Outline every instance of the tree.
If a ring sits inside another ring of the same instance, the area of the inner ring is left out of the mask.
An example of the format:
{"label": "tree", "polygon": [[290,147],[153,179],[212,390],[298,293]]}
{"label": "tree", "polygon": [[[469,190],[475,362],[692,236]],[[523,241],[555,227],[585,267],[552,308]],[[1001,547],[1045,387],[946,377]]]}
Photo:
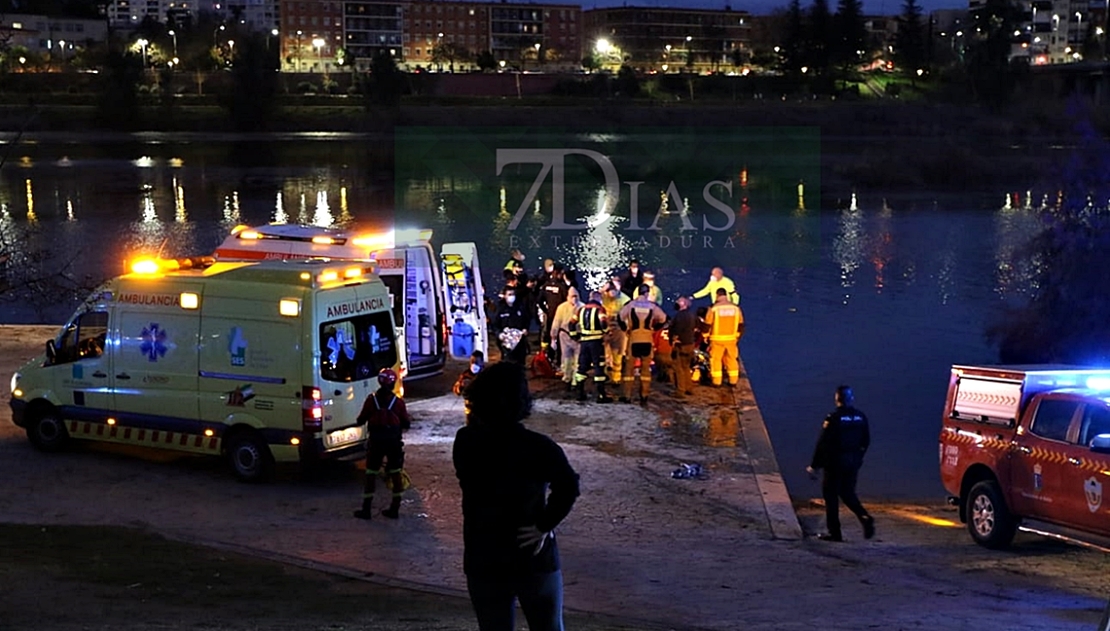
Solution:
{"label": "tree", "polygon": [[581,59],[581,67],[589,73],[596,72],[601,66],[600,58],[596,52],[591,51]]}
{"label": "tree", "polygon": [[837,11],[833,19],[835,36],[833,40],[832,59],[835,64],[847,72],[855,68],[861,60],[862,52],[867,50],[867,33],[862,12],[862,5],[860,0],[839,0]]}
{"label": "tree", "polygon": [[805,25],[804,16],[799,0],[791,0],[787,10],[786,16],[783,42],[779,49],[781,68],[784,74],[795,77],[801,74],[801,69],[805,64]]}
{"label": "tree", "polygon": [[138,94],[138,85],[142,77],[141,57],[133,53],[112,50],[108,54],[100,76],[97,109],[97,118],[100,124],[110,128],[124,130],[137,128],[141,122]]}
{"label": "tree", "polygon": [[987,331],[988,339],[998,346],[1002,363],[1061,363],[1104,365],[1110,360],[1110,327],[1106,318],[1110,289],[1110,276],[1105,271],[1105,253],[1110,251],[1110,209],[1106,206],[1110,195],[1110,146],[1093,127],[1089,112],[1076,111],[1079,105],[1074,105],[1068,117],[1079,121],[1080,142],[1064,169],[1062,203],[1041,210],[1042,230],[1025,247],[1018,250],[1012,263],[1015,269],[1030,271],[1030,298],[1024,306],[1006,311]]}
{"label": "tree", "polygon": [[394,57],[386,50],[380,49],[375,54],[371,62],[370,72],[364,79],[364,86],[363,93],[366,99],[366,105],[368,109],[374,105],[394,106],[398,104],[402,95],[403,81],[403,75],[397,67]]}
{"label": "tree", "polygon": [[915,0],[904,0],[902,12],[897,19],[897,30],[894,41],[894,58],[899,69],[913,80],[917,75],[917,70],[925,66],[927,58],[927,45],[922,17],[922,10]]}
{"label": "tree", "polygon": [[640,80],[635,71],[631,66],[623,65],[619,69],[616,81],[618,93],[622,96],[629,98],[633,98],[639,95],[640,89]]}
{"label": "tree", "polygon": [[272,59],[265,46],[263,36],[258,33],[247,36],[241,35],[231,67],[232,82],[229,89],[222,95],[221,103],[227,111],[235,128],[239,131],[262,131],[267,129],[272,121],[275,111],[275,97],[278,91],[278,77],[272,66]]}
{"label": "tree", "polygon": [[1013,34],[1024,17],[1021,9],[1011,0],[986,0],[985,4],[973,13],[973,33],[975,37],[968,47],[967,64],[973,92],[977,100],[992,106],[999,106],[1005,103],[1016,86],[1019,79],[1029,69],[1026,61],[1010,59]]}
{"label": "tree", "polygon": [[829,52],[831,48],[832,34],[832,22],[827,0],[813,0],[808,15],[808,22],[806,28],[806,36],[805,65],[809,70],[818,75],[823,74],[829,65]]}
{"label": "tree", "polygon": [[476,58],[475,62],[479,69],[483,71],[491,71],[496,69],[498,64],[492,52],[488,50],[479,53]]}

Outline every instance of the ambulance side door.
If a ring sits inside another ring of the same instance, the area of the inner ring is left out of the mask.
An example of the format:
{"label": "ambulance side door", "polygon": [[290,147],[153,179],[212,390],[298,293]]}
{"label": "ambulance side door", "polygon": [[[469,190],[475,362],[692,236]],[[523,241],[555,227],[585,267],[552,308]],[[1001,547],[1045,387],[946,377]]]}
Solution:
{"label": "ambulance side door", "polygon": [[195,422],[198,418],[198,339],[201,315],[196,311],[188,311],[176,306],[158,307],[122,306],[117,312],[118,348],[113,372],[116,411],[121,424],[187,431],[191,428],[172,426],[180,421]]}
{"label": "ambulance side door", "polygon": [[66,416],[74,418],[88,418],[101,421],[113,411],[112,374],[113,355],[109,348],[109,311],[105,309],[94,309],[78,315],[69,323],[59,339],[54,343],[53,360],[48,368],[53,374],[54,387],[63,406],[74,406]]}
{"label": "ambulance side door", "polygon": [[448,345],[450,354],[457,359],[466,360],[474,350],[479,350],[488,358],[488,332],[477,246],[473,243],[447,243],[442,246],[440,258],[441,278],[448,329]]}

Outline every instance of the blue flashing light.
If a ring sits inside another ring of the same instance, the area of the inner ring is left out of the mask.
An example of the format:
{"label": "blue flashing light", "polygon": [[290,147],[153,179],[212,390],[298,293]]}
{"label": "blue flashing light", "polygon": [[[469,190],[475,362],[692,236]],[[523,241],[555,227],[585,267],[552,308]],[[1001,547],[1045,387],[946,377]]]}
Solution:
{"label": "blue flashing light", "polygon": [[1086,379],[1086,387],[1095,390],[1110,390],[1110,376],[1093,376]]}

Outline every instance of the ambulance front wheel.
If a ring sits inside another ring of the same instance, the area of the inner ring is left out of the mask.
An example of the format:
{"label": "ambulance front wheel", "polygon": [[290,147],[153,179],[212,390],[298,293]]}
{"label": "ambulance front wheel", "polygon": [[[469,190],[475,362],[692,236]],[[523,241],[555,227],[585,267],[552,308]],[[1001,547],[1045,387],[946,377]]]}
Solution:
{"label": "ambulance front wheel", "polygon": [[992,549],[1000,549],[1008,547],[1016,534],[1017,522],[1010,513],[997,483],[992,480],[985,480],[975,484],[968,493],[966,508],[968,530],[974,540],[982,546]]}
{"label": "ambulance front wheel", "polygon": [[258,482],[267,480],[271,475],[273,467],[273,458],[268,446],[257,433],[252,430],[244,430],[234,434],[229,441],[227,451],[228,460],[236,477],[245,482]]}
{"label": "ambulance front wheel", "polygon": [[28,437],[33,446],[44,452],[57,452],[64,448],[69,439],[69,435],[64,421],[53,408],[46,408],[34,415],[26,429]]}

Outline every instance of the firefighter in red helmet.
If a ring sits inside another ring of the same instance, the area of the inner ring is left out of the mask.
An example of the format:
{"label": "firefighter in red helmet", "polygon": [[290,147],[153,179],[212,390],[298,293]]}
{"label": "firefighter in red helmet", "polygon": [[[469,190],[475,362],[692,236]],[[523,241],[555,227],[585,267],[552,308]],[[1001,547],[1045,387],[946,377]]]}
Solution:
{"label": "firefighter in red helmet", "polygon": [[372,519],[372,503],[377,479],[384,461],[392,488],[392,500],[388,508],[382,510],[382,515],[397,520],[403,489],[404,446],[402,439],[402,431],[410,428],[412,420],[401,397],[395,394],[394,389],[397,379],[396,371],[385,367],[377,376],[379,388],[367,398],[357,419],[361,423],[367,423],[368,448],[366,462],[365,481],[362,508],[354,512],[354,516],[361,519]]}

